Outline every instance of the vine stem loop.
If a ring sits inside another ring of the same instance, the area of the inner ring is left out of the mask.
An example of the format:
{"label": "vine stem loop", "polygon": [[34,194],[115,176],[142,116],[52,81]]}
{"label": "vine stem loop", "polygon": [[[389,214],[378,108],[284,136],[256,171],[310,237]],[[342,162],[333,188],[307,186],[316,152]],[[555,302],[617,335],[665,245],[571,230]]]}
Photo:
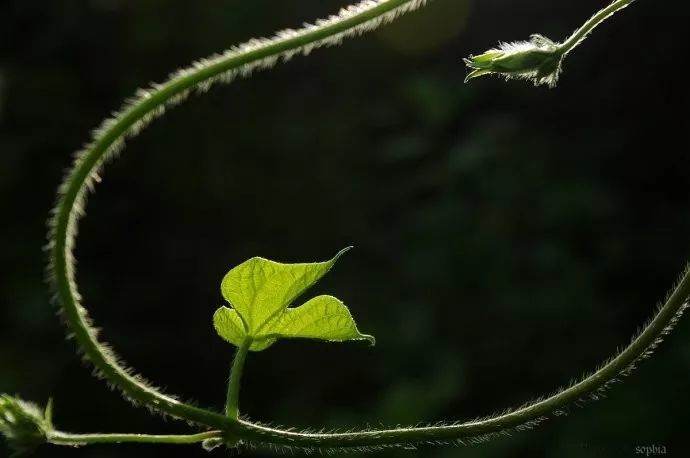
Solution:
{"label": "vine stem loop", "polygon": [[[70,445],[126,441],[188,443],[223,437],[280,447],[297,447],[309,449],[360,448],[365,449],[403,444],[460,442],[498,433],[533,426],[571,403],[584,399],[604,389],[616,378],[627,373],[642,358],[655,348],[659,341],[671,328],[687,306],[686,300],[690,293],[690,271],[686,270],[683,278],[656,315],[630,345],[598,370],[578,383],[547,398],[510,412],[480,420],[441,426],[359,431],[343,433],[305,433],[267,427],[238,419],[236,413],[242,362],[247,354],[240,349],[235,359],[238,369],[230,377],[227,403],[229,416],[193,406],[166,395],[132,374],[108,348],[101,343],[84,307],[77,287],[74,254],[78,223],[83,214],[87,194],[95,184],[103,165],[124,147],[125,140],[134,136],[168,108],[183,101],[192,91],[207,91],[214,83],[231,81],[289,59],[299,53],[307,54],[316,48],[340,43],[343,39],[371,30],[425,4],[427,0],[364,0],[359,4],[343,9],[339,14],[297,30],[285,30],[268,39],[254,40],[216,56],[212,56],[174,74],[164,83],[141,91],[95,133],[93,141],[78,154],[61,187],[50,223],[49,250],[52,284],[64,318],[84,355],[107,381],[135,403],[146,405],[152,409],[217,431],[187,436],[118,435],[77,435],[55,432],[50,441]],[[563,44],[571,49],[609,15],[633,1],[619,0],[597,14]]]}
{"label": "vine stem loop", "polygon": [[270,39],[256,39],[231,49],[222,54],[210,57],[172,74],[165,83],[152,85],[149,89],[138,91],[136,97],[128,101],[121,110],[108,119],[95,131],[93,141],[76,154],[73,166],[60,186],[56,204],[49,223],[49,277],[64,318],[85,357],[109,383],[120,390],[130,400],[171,416],[235,434],[247,429],[232,418],[182,402],[161,392],[131,372],[108,347],[100,342],[78,292],[74,252],[79,220],[84,215],[86,196],[99,180],[99,174],[105,163],[123,149],[125,140],[134,136],[168,108],[180,103],[194,90],[207,91],[214,83],[231,81],[235,78],[248,76],[254,71],[269,68],[280,60],[286,61],[298,53],[307,54],[316,48],[340,43],[344,38],[363,33],[425,4],[427,0],[364,0],[360,3],[343,9],[339,14],[297,30],[283,30]]}

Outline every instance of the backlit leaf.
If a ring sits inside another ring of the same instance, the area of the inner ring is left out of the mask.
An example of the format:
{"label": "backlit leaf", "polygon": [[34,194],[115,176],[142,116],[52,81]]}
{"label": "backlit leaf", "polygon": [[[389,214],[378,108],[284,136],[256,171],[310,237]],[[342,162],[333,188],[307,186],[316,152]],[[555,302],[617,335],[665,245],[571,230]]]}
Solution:
{"label": "backlit leaf", "polygon": [[222,281],[221,290],[230,307],[220,307],[215,313],[213,319],[215,329],[222,338],[239,347],[248,337],[252,339],[250,350],[255,351],[263,350],[282,338],[307,338],[331,341],[367,340],[374,344],[374,337],[360,333],[347,307],[337,298],[330,296],[318,296],[297,307],[291,308],[292,302],[330,270],[337,260],[348,249],[344,249],[329,261],[314,263],[284,264],[258,257],[252,258],[229,271]]}

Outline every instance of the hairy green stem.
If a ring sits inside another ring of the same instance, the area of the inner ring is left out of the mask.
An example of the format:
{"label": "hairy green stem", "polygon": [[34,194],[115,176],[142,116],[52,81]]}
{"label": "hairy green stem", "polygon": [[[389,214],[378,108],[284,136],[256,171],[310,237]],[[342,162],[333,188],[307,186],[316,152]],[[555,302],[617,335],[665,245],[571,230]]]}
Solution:
{"label": "hairy green stem", "polygon": [[615,13],[625,8],[636,0],[617,0],[594,15],[579,28],[567,39],[560,45],[560,50],[563,55],[568,53],[579,44],[599,25]]}
{"label": "hairy green stem", "polygon": [[188,435],[160,435],[138,434],[75,434],[58,431],[52,431],[48,438],[48,442],[55,445],[78,446],[98,444],[139,443],[164,444],[193,444],[200,443],[209,439],[219,439],[223,437],[222,431],[212,431],[203,433]]}
{"label": "hairy green stem", "polygon": [[222,415],[184,403],[162,393],[133,375],[108,348],[98,341],[97,334],[82,304],[75,277],[74,247],[79,219],[83,215],[85,197],[98,179],[98,174],[104,163],[122,147],[125,138],[133,136],[166,107],[178,103],[192,89],[208,89],[204,85],[226,75],[228,81],[234,76],[244,76],[257,69],[268,68],[279,56],[286,60],[297,52],[307,53],[316,47],[334,44],[343,38],[375,28],[384,17],[390,19],[422,5],[425,0],[380,0],[363,2],[355,9],[345,10],[337,18],[295,31],[286,31],[269,40],[251,42],[244,46],[199,63],[175,74],[166,82],[139,93],[138,97],[130,102],[112,119],[105,121],[95,135],[93,142],[78,154],[61,187],[50,224],[49,243],[51,281],[64,318],[85,356],[108,381],[134,402],[143,404],[172,416],[215,428],[236,432],[243,428],[234,420]]}
{"label": "hairy green stem", "polygon": [[252,343],[252,337],[247,337],[238,348],[235,354],[229,378],[226,402],[226,415],[230,418],[236,420],[239,418],[239,397],[242,374],[247,354]]}
{"label": "hairy green stem", "polygon": [[653,349],[678,318],[687,306],[687,301],[690,296],[690,269],[687,269],[684,275],[663,306],[639,335],[619,354],[595,372],[578,383],[545,399],[508,413],[499,415],[483,420],[447,426],[391,429],[338,434],[303,434],[256,426],[247,422],[241,422],[245,426],[266,437],[267,442],[298,446],[324,448],[353,447],[373,447],[400,444],[463,440],[511,430],[536,421],[540,421],[573,403],[582,400],[587,400],[588,396],[596,393],[634,367],[635,363]]}
{"label": "hairy green stem", "polygon": [[[279,59],[286,60],[298,52],[308,53],[313,48],[337,43],[344,38],[375,28],[382,20],[390,21],[399,14],[423,5],[424,0],[367,0],[353,9],[345,10],[339,17],[296,31],[286,31],[269,40],[252,42],[220,56],[216,56],[175,74],[167,82],[142,92],[111,120],[106,121],[96,134],[94,140],[76,159],[62,186],[52,220],[49,245],[53,285],[65,319],[85,356],[110,383],[119,389],[130,399],[172,416],[222,431],[190,436],[149,436],[127,435],[73,435],[58,432],[50,441],[76,444],[127,441],[185,443],[221,437],[229,442],[239,440],[280,446],[318,449],[391,446],[400,444],[433,443],[465,440],[533,425],[572,403],[594,394],[625,373],[650,351],[680,315],[690,294],[690,271],[686,273],[664,305],[640,335],[621,353],[582,381],[550,397],[505,414],[465,423],[434,427],[404,428],[333,434],[309,434],[266,427],[238,419],[233,414],[237,404],[233,389],[239,390],[242,360],[247,356],[239,350],[235,360],[240,370],[231,374],[228,396],[229,417],[184,403],[164,394],[135,377],[98,339],[78,294],[73,254],[78,222],[82,214],[85,196],[97,179],[102,165],[122,147],[124,139],[133,136],[165,108],[179,102],[193,89],[205,90],[215,81],[229,82],[235,76],[244,76],[257,69],[267,68]],[[572,49],[597,25],[611,14],[633,1],[616,1],[596,15],[563,44],[567,50]]]}

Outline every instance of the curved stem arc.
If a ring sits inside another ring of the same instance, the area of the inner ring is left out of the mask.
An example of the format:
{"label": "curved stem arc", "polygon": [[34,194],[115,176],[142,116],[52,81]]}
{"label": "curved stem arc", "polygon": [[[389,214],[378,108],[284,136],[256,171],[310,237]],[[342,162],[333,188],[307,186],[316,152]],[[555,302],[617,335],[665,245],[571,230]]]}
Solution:
{"label": "curved stem arc", "polygon": [[[165,83],[142,92],[112,119],[105,121],[90,145],[78,155],[61,188],[51,222],[49,245],[52,282],[65,319],[85,356],[110,383],[119,389],[130,399],[172,416],[223,431],[222,436],[286,447],[327,448],[376,447],[415,443],[456,441],[536,424],[560,409],[600,390],[633,367],[636,362],[654,348],[662,336],[670,329],[687,305],[686,300],[690,293],[690,271],[686,272],[680,283],[654,318],[624,351],[582,381],[545,399],[508,413],[481,420],[446,426],[390,429],[334,434],[308,434],[266,427],[196,407],[166,395],[137,378],[99,341],[78,293],[74,257],[75,241],[79,219],[83,214],[86,195],[97,180],[100,169],[124,144],[124,140],[135,135],[167,107],[181,102],[191,90],[206,91],[215,81],[227,82],[256,70],[268,68],[279,60],[287,60],[298,52],[309,53],[313,48],[334,44],[349,36],[364,32],[424,4],[426,0],[364,0],[359,4],[344,10],[337,16],[299,30],[290,30],[279,33],[273,39],[253,41],[222,55],[213,57],[175,74]],[[118,435],[82,435],[80,439],[106,442],[136,438],[159,440],[156,436]],[[616,11],[612,11],[577,31],[567,42],[571,49],[588,34],[595,25]],[[61,432],[63,441],[80,437]],[[172,436],[183,441],[196,436]],[[611,5],[629,3],[633,0],[620,0]]]}
{"label": "curved stem arc", "polygon": [[324,448],[389,446],[399,444],[431,443],[459,441],[533,426],[549,417],[557,414],[559,410],[579,401],[585,401],[634,368],[636,363],[656,348],[663,336],[667,334],[688,306],[687,300],[690,295],[690,268],[687,268],[679,283],[655,316],[644,329],[625,349],[595,372],[574,385],[540,401],[529,404],[514,411],[480,420],[445,426],[429,427],[399,428],[387,430],[377,430],[337,434],[304,434],[263,427],[242,420],[241,424],[263,438],[267,442],[293,446]]}
{"label": "curved stem arc", "polygon": [[358,4],[341,10],[340,14],[297,30],[284,30],[271,39],[251,41],[217,56],[212,56],[172,75],[167,82],[142,91],[111,119],[106,120],[95,133],[93,142],[77,154],[72,168],[61,185],[51,219],[48,246],[50,279],[63,316],[84,355],[108,381],[134,402],[143,404],[172,416],[208,426],[236,432],[238,428],[237,420],[187,404],[162,393],[132,374],[108,348],[98,341],[97,334],[82,304],[76,281],[74,251],[79,219],[83,216],[86,196],[94,186],[102,166],[124,146],[125,139],[134,136],[167,107],[179,103],[193,90],[205,91],[215,82],[228,82],[236,77],[247,76],[253,71],[270,67],[280,59],[287,60],[300,51],[305,54],[316,48],[339,43],[344,38],[363,33],[425,4],[427,0],[365,0]]}

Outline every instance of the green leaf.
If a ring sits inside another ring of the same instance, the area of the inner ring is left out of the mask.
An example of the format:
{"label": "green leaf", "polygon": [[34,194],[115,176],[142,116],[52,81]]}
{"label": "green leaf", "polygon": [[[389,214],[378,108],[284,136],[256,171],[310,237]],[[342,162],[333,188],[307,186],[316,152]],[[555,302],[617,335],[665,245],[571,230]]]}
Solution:
{"label": "green leaf", "polygon": [[253,339],[249,350],[258,351],[266,349],[281,338],[305,338],[329,341],[368,340],[374,345],[374,337],[360,333],[347,307],[337,298],[325,295],[316,297],[298,307],[289,308],[293,301],[329,271],[341,255],[350,248],[345,248],[329,261],[314,263],[284,264],[257,257],[251,259],[230,270],[223,279],[221,286],[222,295],[232,307],[220,307],[215,313],[213,319],[215,329],[222,338],[238,347],[248,338]]}

